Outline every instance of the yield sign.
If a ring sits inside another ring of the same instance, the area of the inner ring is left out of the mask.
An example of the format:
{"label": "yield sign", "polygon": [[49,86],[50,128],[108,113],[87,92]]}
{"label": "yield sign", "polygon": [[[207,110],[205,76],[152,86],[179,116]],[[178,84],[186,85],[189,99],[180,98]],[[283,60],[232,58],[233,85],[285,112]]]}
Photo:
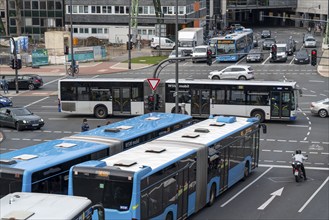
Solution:
{"label": "yield sign", "polygon": [[147,80],[150,86],[153,91],[156,90],[157,87],[160,82],[160,79],[158,78],[151,78],[147,79]]}

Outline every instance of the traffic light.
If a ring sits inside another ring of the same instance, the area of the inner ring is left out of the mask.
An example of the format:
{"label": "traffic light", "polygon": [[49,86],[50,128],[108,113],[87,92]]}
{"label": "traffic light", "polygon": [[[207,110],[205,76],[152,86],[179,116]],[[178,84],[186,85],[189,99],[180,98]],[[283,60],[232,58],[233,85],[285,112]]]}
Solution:
{"label": "traffic light", "polygon": [[12,59],[11,62],[10,67],[13,69],[15,69],[15,63],[16,65],[15,60],[16,59]]}
{"label": "traffic light", "polygon": [[271,49],[271,51],[272,59],[275,60],[277,59],[277,45],[276,44],[272,44]]}
{"label": "traffic light", "polygon": [[70,54],[69,53],[69,47],[67,46],[65,46],[64,53],[66,55]]}
{"label": "traffic light", "polygon": [[131,42],[127,42],[127,50],[132,50],[133,43]]}
{"label": "traffic light", "polygon": [[16,69],[21,69],[22,67],[22,60],[21,59],[17,59],[16,62],[16,66],[15,64],[16,68],[15,66]]}
{"label": "traffic light", "polygon": [[311,64],[312,66],[316,66],[317,64],[317,51],[318,50],[314,49],[311,51]]}

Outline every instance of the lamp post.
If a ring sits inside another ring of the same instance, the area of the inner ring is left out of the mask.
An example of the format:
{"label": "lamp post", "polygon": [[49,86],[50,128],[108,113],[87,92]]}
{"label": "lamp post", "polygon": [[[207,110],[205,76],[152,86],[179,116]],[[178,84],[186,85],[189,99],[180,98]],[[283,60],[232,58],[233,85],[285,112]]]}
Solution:
{"label": "lamp post", "polygon": [[[179,96],[178,92],[179,90],[179,86],[178,79],[179,81],[178,72],[178,60],[176,60],[175,67],[175,84],[176,88],[175,107],[175,112],[178,113],[178,108]],[[176,14],[175,31],[175,47],[176,59],[178,56],[178,0],[176,0],[176,9],[175,7]],[[184,112],[181,113],[184,114]],[[160,38],[159,41],[160,43]]]}
{"label": "lamp post", "polygon": [[127,50],[128,48],[128,69],[131,69],[131,17],[132,5],[132,1],[130,0],[129,12],[129,16],[128,20],[129,18],[128,24],[129,22],[128,33],[128,43],[127,48],[128,46]]}
{"label": "lamp post", "polygon": [[72,10],[73,12],[72,4],[72,0],[70,0],[70,33],[71,49],[71,63],[70,67],[71,66],[72,75],[74,78],[75,72],[75,62],[74,58],[73,45],[73,32],[72,17]]}

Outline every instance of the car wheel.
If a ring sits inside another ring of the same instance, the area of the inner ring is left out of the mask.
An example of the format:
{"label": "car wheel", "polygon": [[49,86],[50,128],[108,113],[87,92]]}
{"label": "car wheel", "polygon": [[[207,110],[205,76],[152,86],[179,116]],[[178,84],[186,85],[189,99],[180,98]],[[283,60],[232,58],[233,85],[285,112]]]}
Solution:
{"label": "car wheel", "polygon": [[239,76],[238,80],[239,79],[240,80],[244,80],[248,79],[244,76]]}
{"label": "car wheel", "polygon": [[32,83],[28,85],[28,89],[30,90],[34,90],[35,87],[34,84],[33,85]]}
{"label": "car wheel", "polygon": [[161,48],[158,46],[156,46],[155,49],[158,50]]}
{"label": "car wheel", "polygon": [[318,113],[321,118],[324,118],[328,116],[328,112],[324,109],[321,109],[321,111],[320,109]]}
{"label": "car wheel", "polygon": [[218,76],[214,76],[213,75],[212,80],[220,80],[220,77]]}
{"label": "car wheel", "polygon": [[108,112],[106,107],[104,106],[99,106],[95,108],[94,113],[95,117],[103,119],[107,117],[108,116]]}
{"label": "car wheel", "polygon": [[21,125],[17,122],[16,122],[15,126],[17,131],[21,131],[22,129]]}

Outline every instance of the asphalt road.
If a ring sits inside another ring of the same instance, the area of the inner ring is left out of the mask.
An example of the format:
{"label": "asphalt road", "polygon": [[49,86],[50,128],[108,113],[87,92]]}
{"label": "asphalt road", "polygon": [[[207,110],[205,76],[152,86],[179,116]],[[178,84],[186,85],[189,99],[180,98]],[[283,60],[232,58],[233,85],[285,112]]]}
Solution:
{"label": "asphalt road", "polygon": [[[259,80],[288,80],[297,81],[300,88],[303,92],[303,96],[299,98],[299,108],[298,119],[294,122],[266,122],[268,133],[261,135],[260,157],[259,166],[246,181],[240,182],[219,197],[213,206],[202,210],[190,218],[193,219],[328,219],[329,195],[328,189],[329,167],[329,118],[320,118],[311,114],[309,109],[311,101],[319,100],[329,96],[329,78],[325,78],[317,74],[316,68],[309,65],[296,65],[291,62],[293,58],[291,55],[286,63],[269,63],[268,58],[262,63],[247,64],[255,69],[255,78]],[[88,116],[73,116],[58,112],[57,105],[57,80],[61,77],[44,77],[45,86],[39,90],[20,92],[18,96],[13,96],[12,99],[16,106],[27,106],[31,110],[45,119],[45,126],[40,130],[19,132],[8,128],[1,128],[5,138],[0,144],[0,153],[14,150],[46,141],[59,138],[80,132],[80,126],[83,118],[87,117],[91,128],[104,124],[108,120],[101,120]],[[216,64],[209,67],[204,63],[179,62],[179,78],[206,78],[209,72],[216,69],[222,69],[232,63]],[[309,160],[305,163],[308,181],[299,183],[295,183],[290,165],[291,155],[297,149],[301,149],[304,153],[309,155]],[[154,67],[137,71],[97,75],[91,75],[95,77],[119,77],[152,78]],[[276,36],[279,41],[288,38],[291,34],[298,42],[298,47],[302,46],[301,41],[302,33],[285,30],[281,30],[277,32],[272,30],[272,34]],[[160,78],[163,80],[175,77],[175,64],[170,64],[161,71]],[[281,195],[272,196],[271,193],[282,190]],[[114,122],[123,118],[109,118]],[[237,63],[246,64],[244,58]],[[272,201],[266,202],[273,197]]]}

